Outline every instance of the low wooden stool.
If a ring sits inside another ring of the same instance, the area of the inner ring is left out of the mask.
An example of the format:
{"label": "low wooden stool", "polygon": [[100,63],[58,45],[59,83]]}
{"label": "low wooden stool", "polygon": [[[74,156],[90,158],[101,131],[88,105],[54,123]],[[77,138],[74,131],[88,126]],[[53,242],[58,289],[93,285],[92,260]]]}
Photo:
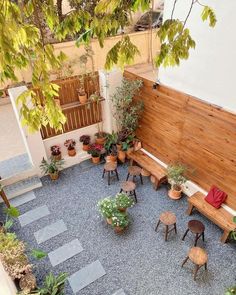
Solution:
{"label": "low wooden stool", "polygon": [[105,173],[108,173],[108,185],[110,185],[110,181],[111,173],[112,175],[114,171],[115,172],[117,179],[119,182],[119,178],[117,169],[117,165],[116,163],[108,162],[110,163],[106,163],[104,166],[104,168],[102,178],[104,178]]}
{"label": "low wooden stool", "polygon": [[200,237],[202,237],[203,242],[204,240],[204,234],[205,228],[204,224],[200,221],[196,220],[190,220],[188,223],[188,228],[185,233],[182,239],[183,241],[190,230],[194,235],[195,233],[195,237],[194,246],[198,245],[197,244],[197,242]]}
{"label": "low wooden stool", "polygon": [[194,280],[196,280],[196,276],[199,269],[203,266],[205,267],[205,270],[207,270],[207,264],[208,258],[207,254],[205,250],[199,247],[192,247],[189,252],[187,257],[185,259],[182,264],[182,268],[184,265],[188,260],[189,259],[195,264],[194,275]]}
{"label": "low wooden stool", "polygon": [[[161,214],[158,222],[156,226],[155,231],[156,231],[160,224],[161,223],[165,225],[165,241],[167,241],[168,233],[172,231],[173,230],[175,230],[176,235],[177,234],[176,221],[176,217],[174,213],[167,211]],[[172,225],[174,226],[170,229],[169,230],[169,226],[173,226]]]}
{"label": "low wooden stool", "polygon": [[137,198],[135,188],[136,188],[136,184],[134,182],[130,181],[126,181],[122,183],[120,193],[123,192],[127,193],[130,196],[134,196],[136,204],[137,202]]}
{"label": "low wooden stool", "polygon": [[136,176],[140,176],[141,185],[142,183],[143,185],[142,173],[141,175],[142,168],[138,166],[129,166],[128,168],[128,172],[126,180],[127,182],[130,176],[133,176],[133,183],[134,181]]}

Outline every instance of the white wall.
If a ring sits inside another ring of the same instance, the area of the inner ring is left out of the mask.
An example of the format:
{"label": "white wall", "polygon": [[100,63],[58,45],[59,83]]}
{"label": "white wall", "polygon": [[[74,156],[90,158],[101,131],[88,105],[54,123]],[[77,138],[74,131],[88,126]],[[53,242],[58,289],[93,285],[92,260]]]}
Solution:
{"label": "white wall", "polygon": [[[193,38],[196,42],[196,49],[191,51],[189,59],[181,63],[179,67],[165,69],[161,68],[159,74],[161,83],[176,89],[187,93],[214,104],[221,106],[232,111],[236,111],[235,82],[236,60],[236,32],[235,34],[236,22],[235,14],[236,8],[236,0],[202,0],[202,3],[211,6],[215,11],[218,20],[215,28],[210,28],[206,23],[201,21],[201,15],[202,7],[196,4],[192,14],[187,24]],[[190,4],[190,0],[179,0],[176,5],[176,11],[174,16],[180,19],[184,19]],[[172,7],[174,0],[165,0],[164,17],[169,19]]]}

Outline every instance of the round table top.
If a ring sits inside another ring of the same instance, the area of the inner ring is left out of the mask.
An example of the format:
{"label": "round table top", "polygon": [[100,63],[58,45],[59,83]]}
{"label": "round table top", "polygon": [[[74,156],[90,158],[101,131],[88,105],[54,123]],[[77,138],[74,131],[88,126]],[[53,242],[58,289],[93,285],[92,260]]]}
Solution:
{"label": "round table top", "polygon": [[165,211],[167,212],[163,212],[160,216],[160,220],[163,224],[168,225],[172,225],[176,223],[176,218],[175,214],[169,211]]}
{"label": "round table top", "polygon": [[104,169],[107,171],[114,171],[117,167],[117,163],[111,162],[109,162],[104,165]]}
{"label": "round table top", "polygon": [[126,181],[122,183],[121,186],[122,190],[126,192],[130,192],[135,190],[136,186],[136,184],[134,182],[130,181]]}
{"label": "round table top", "polygon": [[190,220],[188,223],[188,227],[191,231],[192,232],[196,234],[200,234],[204,232],[205,228],[204,224],[201,221],[197,220]]}
{"label": "round table top", "polygon": [[142,168],[138,166],[129,166],[128,169],[128,173],[133,176],[137,176],[141,174]]}
{"label": "round table top", "polygon": [[190,260],[195,264],[199,265],[203,265],[207,262],[208,258],[207,254],[205,250],[199,247],[195,247],[191,248],[188,255]]}

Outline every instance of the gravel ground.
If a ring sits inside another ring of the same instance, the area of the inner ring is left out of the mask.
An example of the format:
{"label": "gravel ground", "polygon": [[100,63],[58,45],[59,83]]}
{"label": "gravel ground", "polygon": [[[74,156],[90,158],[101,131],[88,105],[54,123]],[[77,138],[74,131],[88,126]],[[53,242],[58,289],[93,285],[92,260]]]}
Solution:
{"label": "gravel ground", "polygon": [[[42,179],[43,187],[35,190],[36,199],[19,207],[22,213],[42,205],[47,205],[51,214],[22,228],[17,223],[14,229],[20,238],[26,241],[31,248],[40,248],[45,251],[49,252],[76,238],[80,241],[84,249],[81,253],[53,268],[47,258],[39,262],[35,262],[35,272],[39,281],[50,271],[58,273],[63,271],[72,274],[97,259],[101,262],[107,274],[82,290],[77,294],[84,295],[111,295],[120,288],[124,289],[126,295],[164,295],[168,294],[181,295],[196,294],[223,295],[226,288],[235,283],[235,277],[236,267],[233,263],[236,249],[230,244],[223,245],[219,240],[223,231],[196,212],[191,218],[184,214],[188,203],[185,197],[178,201],[170,200],[167,195],[167,187],[163,186],[157,191],[153,190],[148,178],[144,178],[144,186],[138,183],[137,190],[138,204],[129,210],[131,223],[127,231],[121,235],[115,234],[99,215],[97,208],[98,199],[115,194],[119,191],[120,184],[114,179],[108,187],[106,179],[102,180],[102,165],[91,167],[88,161],[67,169],[62,172],[58,181],[52,183],[47,176]],[[201,240],[198,244],[204,246],[209,255],[208,272],[203,269],[199,271],[197,281],[193,281],[191,272],[193,265],[189,262],[181,269],[181,264],[193,242],[191,235],[187,236],[184,243],[181,238],[186,229],[187,223],[192,217],[202,221],[206,227],[204,245]],[[60,235],[44,243],[38,247],[33,234],[37,230],[60,219],[64,220],[68,230]],[[161,228],[156,234],[154,229],[160,213],[167,210],[173,211],[177,217],[177,226],[178,234],[170,233],[168,242],[164,242],[164,235]],[[127,171],[127,166],[119,166],[118,170],[121,181],[125,179]],[[66,295],[74,294],[67,282],[66,289]]]}

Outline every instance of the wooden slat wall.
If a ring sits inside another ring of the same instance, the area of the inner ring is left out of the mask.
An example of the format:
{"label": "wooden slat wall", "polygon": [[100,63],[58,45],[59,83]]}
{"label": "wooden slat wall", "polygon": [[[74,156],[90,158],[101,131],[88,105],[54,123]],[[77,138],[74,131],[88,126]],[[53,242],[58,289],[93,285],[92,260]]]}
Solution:
{"label": "wooden slat wall", "polygon": [[[207,191],[213,183],[223,190],[228,193],[227,205],[236,210],[236,115],[226,111],[221,108],[208,103],[181,92],[169,88],[164,86],[159,86],[157,90],[152,89],[153,82],[143,79],[144,85],[138,98],[143,98],[145,109],[137,134],[142,141],[144,148],[166,163],[175,162],[180,161],[189,167],[195,173],[189,174],[189,178],[198,184]],[[141,79],[140,77],[126,71],[124,75],[126,78],[135,79]]]}

